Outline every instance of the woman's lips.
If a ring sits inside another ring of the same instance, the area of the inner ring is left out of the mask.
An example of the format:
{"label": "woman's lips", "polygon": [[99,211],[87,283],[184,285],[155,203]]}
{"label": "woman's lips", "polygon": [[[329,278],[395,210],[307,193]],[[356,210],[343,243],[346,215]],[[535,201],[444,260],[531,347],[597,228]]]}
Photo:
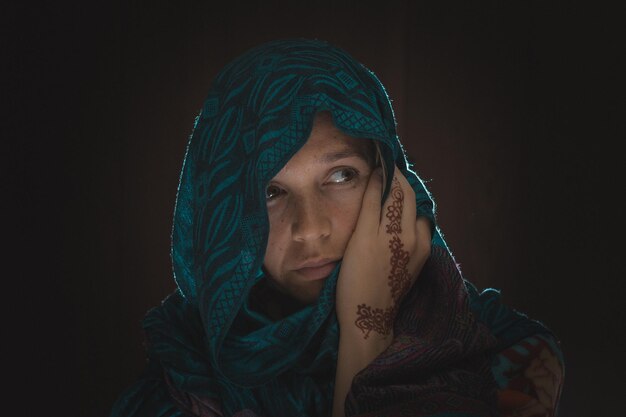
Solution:
{"label": "woman's lips", "polygon": [[319,280],[327,278],[331,273],[337,264],[337,261],[332,261],[325,264],[319,266],[309,267],[303,267],[295,271],[302,276],[307,280]]}

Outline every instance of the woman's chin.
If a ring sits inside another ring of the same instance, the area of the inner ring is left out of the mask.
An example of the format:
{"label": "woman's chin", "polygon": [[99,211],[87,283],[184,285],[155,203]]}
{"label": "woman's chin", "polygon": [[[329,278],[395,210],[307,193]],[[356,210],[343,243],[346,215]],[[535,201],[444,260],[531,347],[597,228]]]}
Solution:
{"label": "woman's chin", "polygon": [[326,280],[322,279],[323,280],[309,281],[303,284],[306,284],[301,286],[290,291],[290,295],[301,303],[307,305],[311,305],[316,303],[322,291],[324,284]]}

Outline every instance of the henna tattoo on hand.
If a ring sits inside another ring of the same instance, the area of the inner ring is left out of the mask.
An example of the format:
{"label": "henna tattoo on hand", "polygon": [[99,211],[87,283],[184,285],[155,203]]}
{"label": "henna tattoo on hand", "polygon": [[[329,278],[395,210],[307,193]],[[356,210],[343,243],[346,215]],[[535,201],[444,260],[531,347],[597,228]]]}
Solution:
{"label": "henna tattoo on hand", "polygon": [[393,323],[400,300],[410,287],[411,280],[408,270],[409,252],[405,250],[399,235],[402,231],[401,224],[404,196],[402,189],[398,180],[394,176],[391,193],[392,203],[388,206],[386,216],[390,223],[386,227],[386,233],[390,235],[389,248],[391,252],[390,264],[391,270],[388,279],[388,284],[390,288],[392,297],[392,305],[386,309],[374,308],[366,304],[357,305],[357,317],[355,324],[363,333],[366,340],[372,330],[384,336],[389,335],[393,327]]}
{"label": "henna tattoo on hand", "polygon": [[364,338],[367,339],[371,330],[383,335],[388,335],[393,324],[393,316],[390,308],[383,310],[379,308],[372,308],[371,306],[364,304],[360,304],[357,308],[357,314],[358,318],[355,322],[356,326],[362,330],[364,334]]}

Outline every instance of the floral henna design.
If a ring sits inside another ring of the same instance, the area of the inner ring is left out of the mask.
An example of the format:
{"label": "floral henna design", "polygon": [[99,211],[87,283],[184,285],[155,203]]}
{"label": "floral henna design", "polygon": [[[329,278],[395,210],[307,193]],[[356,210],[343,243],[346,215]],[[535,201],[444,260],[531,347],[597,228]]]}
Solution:
{"label": "floral henna design", "polygon": [[366,340],[372,330],[385,336],[391,333],[393,322],[400,300],[410,286],[410,275],[408,271],[409,252],[404,250],[404,245],[398,235],[402,232],[401,223],[404,195],[398,180],[394,176],[391,191],[392,204],[388,206],[386,216],[390,223],[386,227],[386,233],[392,235],[389,244],[391,255],[390,261],[391,269],[388,279],[388,284],[391,290],[393,304],[384,310],[364,304],[357,305],[357,317],[355,324],[364,334]]}
{"label": "floral henna design", "polygon": [[364,338],[367,339],[371,331],[373,330],[381,334],[385,335],[389,334],[393,323],[393,312],[389,308],[384,310],[377,308],[373,308],[365,304],[360,304],[357,308],[357,319],[355,322],[356,326],[362,330],[364,334]]}
{"label": "floral henna design", "polygon": [[396,305],[408,288],[410,281],[410,275],[408,271],[409,252],[404,250],[404,244],[402,243],[398,234],[402,232],[401,225],[404,198],[404,194],[396,177],[394,176],[391,193],[393,201],[387,210],[386,216],[390,222],[386,227],[386,232],[393,236],[389,242],[389,248],[392,254],[390,259],[391,271],[388,280],[394,302]]}
{"label": "floral henna design", "polygon": [[391,289],[392,297],[395,303],[398,303],[403,294],[406,292],[410,283],[410,276],[408,272],[409,253],[403,249],[404,245],[403,244],[397,235],[394,235],[390,241],[389,245],[392,255],[390,260],[391,266],[391,271],[388,279],[388,283]]}
{"label": "floral henna design", "polygon": [[394,177],[393,180],[391,193],[392,203],[389,207],[388,205],[386,216],[390,223],[386,227],[386,232],[389,234],[397,234],[402,232],[401,227],[401,221],[403,208],[404,194],[396,177]]}

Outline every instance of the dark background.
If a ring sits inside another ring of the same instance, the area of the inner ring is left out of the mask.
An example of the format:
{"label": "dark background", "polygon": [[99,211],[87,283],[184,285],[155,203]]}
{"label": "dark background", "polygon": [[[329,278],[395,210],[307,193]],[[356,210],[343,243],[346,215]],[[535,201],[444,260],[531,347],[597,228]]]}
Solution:
{"label": "dark background", "polygon": [[2,6],[3,77],[1,81],[4,110],[2,133],[6,159],[4,217],[7,228],[5,313],[5,353],[10,397],[7,404],[27,415],[106,416],[116,396],[136,378],[144,364],[140,321],[144,313],[174,289],[169,256],[169,234],[179,171],[188,135],[212,79],[220,68],[245,50],[267,40],[290,37],[320,38],[344,48],[378,74],[394,103],[401,138],[438,204],[438,221],[466,277],[481,287],[501,287],[505,302],[550,326],[561,339],[567,367],[560,416],[612,416],[622,414],[625,339],[624,332],[621,209],[623,156],[614,145],[623,138],[623,96],[616,91],[624,52],[616,28],[624,22],[617,9],[541,2],[484,2],[461,6],[443,1],[314,1],[185,2],[121,1],[98,7],[91,3]]}

